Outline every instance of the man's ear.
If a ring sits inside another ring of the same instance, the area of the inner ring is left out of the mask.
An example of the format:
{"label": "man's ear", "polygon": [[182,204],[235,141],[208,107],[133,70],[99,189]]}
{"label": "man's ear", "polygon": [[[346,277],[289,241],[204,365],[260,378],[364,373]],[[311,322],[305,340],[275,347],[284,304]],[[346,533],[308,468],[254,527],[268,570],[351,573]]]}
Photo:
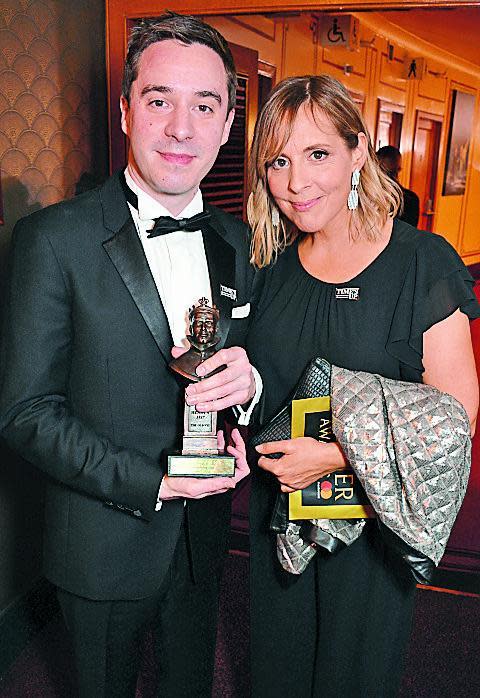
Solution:
{"label": "man's ear", "polygon": [[229,137],[230,131],[235,115],[235,109],[231,109],[227,117],[224,128],[221,141],[221,145],[225,144],[227,141]]}
{"label": "man's ear", "polygon": [[128,136],[129,134],[129,104],[127,99],[122,95],[120,98],[121,123],[121,127],[124,134]]}

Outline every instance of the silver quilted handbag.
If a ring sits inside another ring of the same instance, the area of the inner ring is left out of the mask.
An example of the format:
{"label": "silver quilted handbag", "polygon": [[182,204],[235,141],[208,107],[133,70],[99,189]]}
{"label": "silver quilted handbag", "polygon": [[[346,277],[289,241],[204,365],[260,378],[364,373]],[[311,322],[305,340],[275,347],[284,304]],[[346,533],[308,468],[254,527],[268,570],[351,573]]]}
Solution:
{"label": "silver quilted handbag", "polygon": [[[392,548],[405,560],[417,582],[428,583],[445,549],[449,535],[466,491],[470,467],[471,447],[469,420],[462,405],[454,398],[431,386],[388,379],[378,375],[330,366],[324,359],[313,359],[302,378],[293,398],[316,397],[331,393],[333,424],[335,434],[377,514],[377,523],[387,545]],[[318,545],[334,553],[339,547],[351,544],[361,533],[366,521],[319,519],[301,522],[288,522],[286,496],[279,496],[272,521],[272,528],[277,534],[277,550],[280,563],[289,573],[300,574],[315,554]],[[255,438],[255,443],[290,438],[290,402]],[[327,391],[325,375],[329,377]]]}

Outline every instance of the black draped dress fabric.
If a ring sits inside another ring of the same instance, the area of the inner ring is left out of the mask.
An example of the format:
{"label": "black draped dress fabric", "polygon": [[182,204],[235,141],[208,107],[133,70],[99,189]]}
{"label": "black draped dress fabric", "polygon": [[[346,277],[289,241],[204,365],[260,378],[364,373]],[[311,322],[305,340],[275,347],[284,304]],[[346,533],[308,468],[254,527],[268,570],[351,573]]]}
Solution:
{"label": "black draped dress fabric", "polygon": [[[415,586],[409,571],[384,545],[374,521],[369,522],[362,536],[351,546],[333,555],[319,551],[302,576],[285,573],[276,558],[275,538],[267,529],[278,486],[274,478],[257,467],[253,471],[250,516],[251,531],[252,689],[253,698],[384,698],[397,695],[401,677],[404,654],[409,638]],[[262,423],[266,423],[288,400],[309,360],[318,355],[341,367],[381,374],[389,378],[420,382],[422,378],[423,332],[459,308],[471,318],[480,316],[470,274],[453,248],[440,236],[420,231],[396,219],[389,243],[371,264],[354,278],[344,283],[326,283],[310,275],[300,264],[297,243],[287,248],[274,264],[260,272],[260,290],[248,340],[248,355],[263,377],[265,402]]]}

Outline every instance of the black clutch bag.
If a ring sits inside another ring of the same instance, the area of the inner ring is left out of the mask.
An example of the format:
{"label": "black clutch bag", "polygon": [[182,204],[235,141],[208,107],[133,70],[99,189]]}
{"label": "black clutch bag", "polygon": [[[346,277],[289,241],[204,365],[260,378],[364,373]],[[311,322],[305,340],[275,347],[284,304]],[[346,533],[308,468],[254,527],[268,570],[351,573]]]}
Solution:
{"label": "black clutch bag", "polygon": [[[301,377],[292,397],[292,401],[296,399],[303,399],[330,395],[330,377],[331,371],[330,364],[324,359],[317,357],[310,362]],[[291,438],[292,426],[292,403],[291,401],[280,410],[249,442],[254,447],[263,443],[282,440]],[[285,533],[289,519],[288,494],[280,492],[277,497],[269,528],[275,533]],[[270,458],[280,458],[283,453],[269,454]]]}
{"label": "black clutch bag", "polygon": [[[266,442],[277,441],[291,438],[292,428],[292,418],[291,401],[296,400],[311,398],[325,397],[330,395],[330,385],[331,367],[329,363],[324,359],[317,357],[311,361],[303,373],[291,399],[269,423],[263,427],[250,441],[251,445],[256,446]],[[283,454],[273,454],[269,457],[279,457]]]}

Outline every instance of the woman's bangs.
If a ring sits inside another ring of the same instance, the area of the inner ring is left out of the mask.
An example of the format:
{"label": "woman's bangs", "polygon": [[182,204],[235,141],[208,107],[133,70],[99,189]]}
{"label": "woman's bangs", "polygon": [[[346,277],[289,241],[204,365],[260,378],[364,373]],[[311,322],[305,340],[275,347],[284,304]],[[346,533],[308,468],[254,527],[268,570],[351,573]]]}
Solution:
{"label": "woman's bangs", "polygon": [[278,118],[273,118],[269,126],[270,133],[264,135],[264,146],[263,161],[266,169],[281,155],[283,150],[289,139],[293,128],[293,125],[298,109],[290,109],[282,114],[279,113]]}

